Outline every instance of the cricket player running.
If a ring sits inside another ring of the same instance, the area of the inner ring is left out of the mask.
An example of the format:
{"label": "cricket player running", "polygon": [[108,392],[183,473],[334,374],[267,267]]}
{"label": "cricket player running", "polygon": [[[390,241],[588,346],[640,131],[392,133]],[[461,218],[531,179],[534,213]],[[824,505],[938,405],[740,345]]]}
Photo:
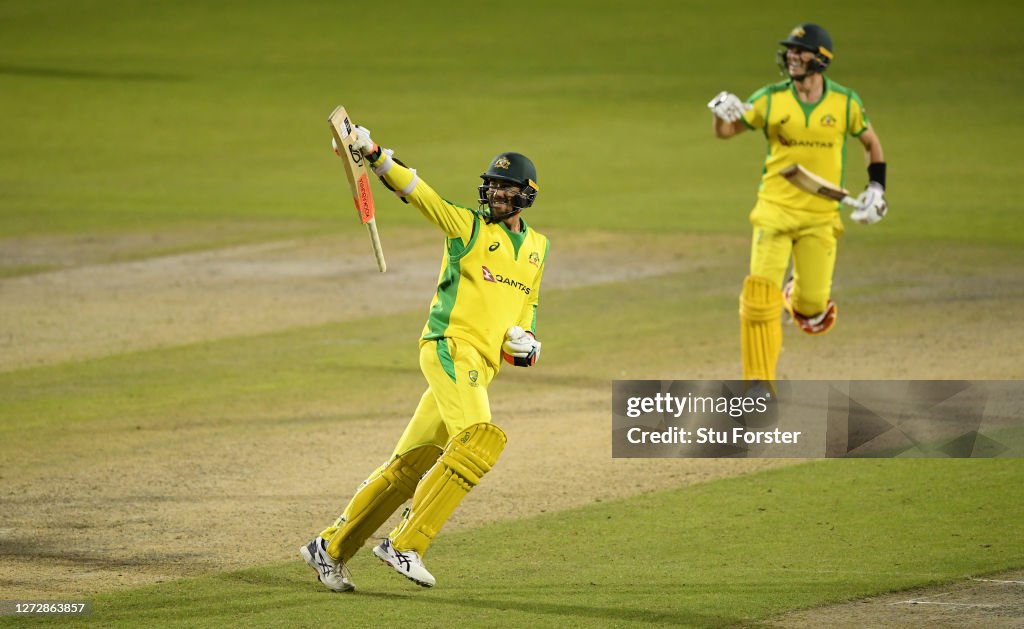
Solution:
{"label": "cricket player running", "polygon": [[536,363],[542,346],[534,335],[541,279],[549,247],[548,239],[528,226],[521,213],[532,205],[539,190],[535,167],[527,157],[513,152],[499,154],[481,176],[478,211],[445,201],[421,178],[372,141],[368,130],[357,127],[356,146],[385,185],[446,234],[438,284],[420,340],[419,366],[429,385],[389,459],[362,483],[338,520],[299,551],[327,588],[339,592],[355,590],[345,564],[403,503],[413,500],[400,523],[372,552],[403,576],[426,588],[436,584],[422,560],[429,546],[462,499],[496,463],[507,441],[503,430],[492,422],[487,389],[503,361],[525,368]]}
{"label": "cricket player running", "polygon": [[[750,129],[762,129],[769,146],[756,203],[749,216],[753,229],[749,275],[745,278],[740,298],[741,343],[743,379],[759,382],[771,392],[782,342],[781,313],[784,308],[802,331],[814,335],[824,334],[836,323],[837,307],[830,297],[838,237],[844,232],[837,202],[801,191],[778,173],[791,164],[799,164],[839,186],[845,180],[844,159],[847,134],[858,139],[865,149],[869,182],[865,191],[859,195],[851,218],[862,224],[874,224],[886,215],[886,166],[881,144],[856,93],[823,75],[834,57],[831,38],[823,27],[805,23],[792,30],[778,53],[778,65],[788,80],[762,87],[744,102],[732,93],[722,92],[707,104],[713,113],[713,128],[717,138],[728,139]],[[793,277],[782,287],[791,255],[793,260]]]}

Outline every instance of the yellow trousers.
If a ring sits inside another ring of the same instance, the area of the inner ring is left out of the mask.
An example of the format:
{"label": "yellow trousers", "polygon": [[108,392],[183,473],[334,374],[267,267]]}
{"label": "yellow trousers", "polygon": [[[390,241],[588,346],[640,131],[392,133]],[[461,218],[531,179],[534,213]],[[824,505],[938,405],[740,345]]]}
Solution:
{"label": "yellow trousers", "polygon": [[422,345],[420,351],[420,368],[428,383],[428,387],[422,396],[411,420],[395,447],[394,454],[398,454],[418,445],[431,444],[444,448],[452,436],[457,434],[473,424],[491,422],[491,414],[487,389],[496,372],[469,343],[447,338],[434,342],[428,342]]}
{"label": "yellow trousers", "polygon": [[[421,345],[420,367],[429,385],[388,462],[376,469],[360,487],[336,522],[320,534],[328,542],[327,553],[334,558],[347,562],[397,508],[414,496],[423,475],[432,469],[445,448],[452,449],[451,438],[476,425],[489,426],[491,418],[487,388],[496,373],[469,343],[460,343],[452,338]],[[469,488],[467,487],[433,506],[425,505],[408,529],[407,537],[423,551]],[[500,439],[485,439],[485,465],[475,467],[473,486],[497,459],[505,438],[500,429],[494,428]],[[444,464],[429,485],[431,490],[446,485],[445,470],[458,463],[457,456],[455,464]],[[491,434],[478,426],[470,432]]]}
{"label": "yellow trousers", "polygon": [[837,240],[844,232],[839,212],[829,214],[788,209],[759,199],[750,215],[753,231],[750,261],[750,275],[764,277],[772,281],[781,289],[792,256],[794,287],[791,299],[794,309],[805,316],[814,316],[824,311],[829,300],[836,256]]}

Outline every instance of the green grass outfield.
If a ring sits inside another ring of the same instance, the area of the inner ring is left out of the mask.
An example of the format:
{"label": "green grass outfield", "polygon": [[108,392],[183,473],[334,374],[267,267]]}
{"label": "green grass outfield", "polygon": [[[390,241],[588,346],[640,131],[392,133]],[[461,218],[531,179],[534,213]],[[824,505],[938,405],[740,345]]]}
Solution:
{"label": "green grass outfield", "polygon": [[[1001,0],[980,0],[966,13],[957,1],[827,2],[800,8],[747,1],[719,5],[671,0],[516,2],[514,11],[494,11],[456,0],[398,6],[360,2],[134,2],[123,0],[0,2],[0,118],[7,121],[0,161],[0,236],[143,231],[218,226],[217,235],[196,236],[196,245],[221,243],[244,228],[249,240],[308,232],[351,220],[339,164],[329,151],[326,115],[340,102],[447,197],[468,204],[475,201],[475,176],[499,150],[519,149],[537,161],[542,191],[535,218],[546,226],[694,232],[745,230],[765,147],[757,133],[726,142],[713,140],[705,102],[724,88],[745,96],[779,76],[774,64],[775,43],[801,20],[828,24],[836,44],[832,78],[859,91],[884,144],[889,165],[891,215],[883,227],[858,235],[863,241],[970,240],[1021,245],[1019,129],[1014,125],[1024,77],[1024,49],[1011,37],[996,37],[996,25],[1020,23],[1024,8]],[[867,179],[859,146],[850,147],[848,184],[857,191]],[[384,223],[419,222],[419,217],[384,203]]]}
{"label": "green grass outfield", "polygon": [[1024,560],[1024,544],[1017,525],[1024,516],[1024,494],[1019,465],[1009,461],[861,460],[812,463],[442,536],[431,549],[438,588],[425,591],[397,576],[364,551],[352,562],[358,593],[337,595],[317,585],[307,567],[296,561],[93,597],[93,617],[72,624],[221,627],[225,625],[387,627],[512,626],[527,627],[718,626],[751,622],[786,611],[1016,567]]}
{"label": "green grass outfield", "polygon": [[[0,278],[33,274],[75,262],[21,259],[7,251],[149,234],[174,235],[89,254],[89,264],[356,229],[339,162],[330,151],[326,117],[339,102],[453,202],[473,204],[478,174],[499,150],[522,150],[538,163],[542,193],[528,220],[543,230],[590,230],[744,238],[765,147],[757,133],[724,142],[713,139],[706,101],[723,88],[744,96],[776,79],[775,43],[801,20],[823,23],[836,41],[832,78],[859,91],[883,142],[889,166],[890,215],[879,226],[849,229],[837,275],[848,282],[843,322],[827,343],[845,357],[869,360],[860,338],[912,343],[922,334],[954,337],[935,372],[953,378],[1024,377],[1018,357],[1000,352],[999,330],[993,330],[991,362],[960,361],[957,330],[971,325],[971,295],[937,302],[913,292],[912,276],[857,283],[863,269],[912,268],[955,279],[977,278],[981,297],[1008,296],[1006,324],[1020,321],[1024,234],[1020,108],[1024,78],[1024,46],[1000,30],[1024,19],[1024,5],[1000,0],[954,1],[830,2],[796,6],[751,2],[527,0],[503,7],[451,0],[406,5],[345,2],[132,2],[125,0],[0,1]],[[442,584],[432,592],[409,586],[363,553],[353,564],[360,593],[341,597],[320,589],[298,559],[232,572],[95,595],[91,625],[515,626],[718,625],[759,620],[784,611],[1024,566],[1024,466],[1020,461],[824,461],[445,534],[431,548],[431,566]],[[90,465],[90,456],[117,460],[119,431],[210,425],[190,438],[231,435],[235,427],[290,422],[299,430],[362,418],[406,416],[420,390],[412,345],[424,318],[422,309],[384,317],[126,354],[0,373],[0,484],[52,468]],[[674,378],[735,371],[735,310],[745,251],[739,247],[735,266],[544,293],[545,361],[540,375],[504,374],[493,395],[548,394],[566,385],[603,393],[615,377]],[[423,220],[377,187],[380,230]],[[857,143],[848,148],[849,188],[859,190],[867,180]],[[358,379],[374,396],[341,397],[338,384]],[[986,271],[1019,272],[999,291],[985,284]],[[811,351],[808,339],[788,337],[789,358]],[[607,349],[594,342],[614,333],[629,337]]]}

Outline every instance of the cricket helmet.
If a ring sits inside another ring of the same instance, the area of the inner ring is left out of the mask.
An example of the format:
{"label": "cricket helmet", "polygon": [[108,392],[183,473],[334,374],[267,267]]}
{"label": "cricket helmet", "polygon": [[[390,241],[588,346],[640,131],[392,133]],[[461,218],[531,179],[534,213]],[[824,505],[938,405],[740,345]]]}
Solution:
{"label": "cricket helmet", "polygon": [[[831,37],[824,28],[815,24],[807,23],[799,25],[792,30],[787,38],[778,43],[785,47],[795,47],[812,52],[815,56],[808,64],[807,73],[822,73],[826,70],[834,56]],[[785,61],[785,50],[778,52],[778,61],[783,74],[787,73]]]}
{"label": "cricket helmet", "polygon": [[479,204],[489,207],[489,202],[487,196],[488,183],[492,181],[499,181],[519,185],[520,191],[512,201],[513,211],[498,217],[492,217],[495,221],[507,218],[531,206],[534,201],[539,190],[536,169],[532,161],[522,154],[514,152],[504,152],[495,157],[491,162],[487,170],[480,176],[484,183],[479,186]]}

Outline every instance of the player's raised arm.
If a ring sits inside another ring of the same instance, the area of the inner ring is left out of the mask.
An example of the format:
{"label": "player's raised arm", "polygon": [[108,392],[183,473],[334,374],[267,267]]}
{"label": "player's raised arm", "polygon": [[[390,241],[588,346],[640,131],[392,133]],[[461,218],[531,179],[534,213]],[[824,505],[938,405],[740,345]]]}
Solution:
{"label": "player's raised arm", "polygon": [[706,104],[713,114],[713,129],[717,138],[726,139],[734,136],[742,132],[746,129],[743,118],[744,113],[751,108],[751,105],[742,101],[734,94],[722,91]]}
{"label": "player's raised arm", "polygon": [[449,238],[463,238],[468,239],[472,232],[474,219],[472,211],[457,206],[445,200],[420,178],[415,170],[406,167],[394,158],[392,150],[382,148],[372,140],[369,129],[357,126],[356,131],[358,137],[353,146],[363,154],[373,171],[388,188],[401,198],[414,206],[429,220],[441,228]]}

